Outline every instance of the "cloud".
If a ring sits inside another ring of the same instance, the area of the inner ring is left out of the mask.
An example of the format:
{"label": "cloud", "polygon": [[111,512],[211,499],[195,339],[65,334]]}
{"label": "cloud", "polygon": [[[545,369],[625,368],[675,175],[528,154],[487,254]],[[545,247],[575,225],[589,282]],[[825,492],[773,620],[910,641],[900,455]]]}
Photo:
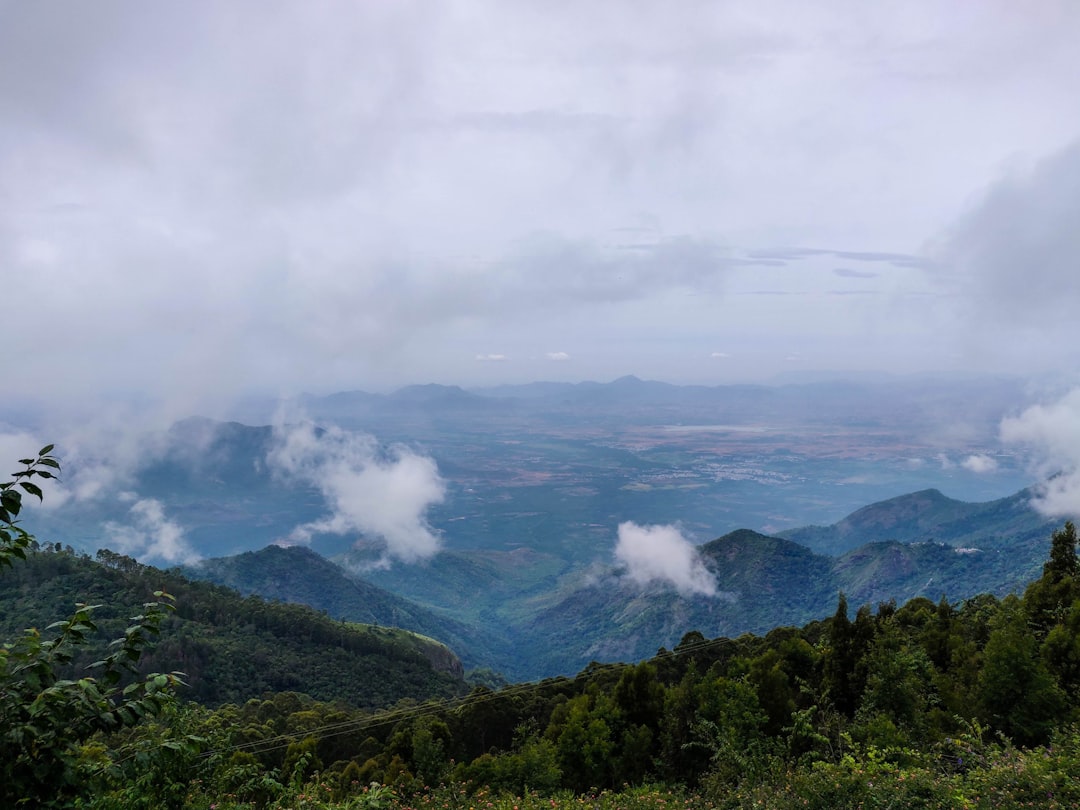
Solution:
{"label": "cloud", "polygon": [[0,464],[35,453],[46,442],[55,444],[54,454],[63,467],[57,479],[41,482],[46,496],[43,505],[45,509],[58,508],[70,502],[106,501],[131,486],[136,479],[139,468],[161,457],[168,451],[191,451],[190,442],[179,448],[170,444],[167,432],[153,427],[160,413],[150,409],[99,403],[99,409],[89,418],[74,420],[68,415],[54,412],[45,416],[46,422],[55,416],[56,424],[27,431],[4,432],[0,424]]}
{"label": "cloud", "polygon": [[730,354],[726,352],[715,351],[711,353],[710,357],[720,359],[726,358],[730,357]]}
{"label": "cloud", "polygon": [[441,549],[441,539],[424,518],[428,508],[444,501],[446,488],[433,459],[415,453],[403,446],[380,447],[374,437],[346,431],[334,426],[321,430],[309,423],[275,427],[276,444],[266,458],[271,470],[279,476],[313,486],[321,492],[331,513],[326,517],[294,528],[287,539],[292,542],[307,543],[315,534],[364,535],[384,544],[383,565],[395,560],[410,563],[433,557]]}
{"label": "cloud", "polygon": [[169,564],[191,564],[201,559],[185,538],[185,531],[180,524],[165,517],[163,504],[156,499],[146,498],[135,501],[129,511],[131,523],[126,525],[111,521],[104,525],[108,544],[115,550],[143,561],[159,561]]}
{"label": "cloud", "polygon": [[998,469],[998,462],[993,458],[985,454],[974,454],[969,456],[960,462],[960,466],[967,470],[978,474],[982,474],[992,472]]}
{"label": "cloud", "polygon": [[[656,345],[653,369],[667,369],[689,354],[668,337],[710,317],[752,344],[758,327],[830,334],[840,319],[775,295],[732,306],[722,297],[734,276],[805,255],[835,265],[874,262],[882,269],[922,266],[907,251],[959,207],[1011,151],[1036,153],[1078,131],[1074,3],[1027,15],[1003,4],[972,19],[923,3],[900,14],[880,4],[857,16],[829,4],[786,3],[782,14],[738,4],[689,3],[676,16],[660,5],[615,3],[367,3],[329,0],[317,3],[185,3],[165,9],[137,3],[5,3],[0,28],[0,252],[8,332],[35,336],[32,362],[8,363],[5,391],[84,403],[89,412],[107,394],[207,401],[250,393],[271,395],[339,390],[361,379],[379,387],[488,373],[465,347],[514,345],[512,357],[533,356],[554,320],[589,323],[589,338]],[[687,290],[708,301],[691,314],[671,301]],[[861,251],[787,249],[804,244],[866,247]],[[937,333],[926,329],[909,343],[932,347]],[[958,260],[973,254],[970,240],[957,239]],[[896,319],[875,317],[874,322],[904,334]],[[877,362],[876,345],[867,344],[862,359]]]}
{"label": "cloud", "polygon": [[671,585],[681,594],[714,596],[717,592],[715,579],[702,562],[695,546],[683,536],[678,527],[671,525],[641,525],[631,522],[622,522],[618,528],[618,538],[614,553],[617,561],[627,568],[627,576],[636,583],[644,585],[654,581],[659,581]]}
{"label": "cloud", "polygon": [[492,354],[478,354],[474,357],[476,361],[485,362],[501,362],[507,359],[505,355],[496,353]]}
{"label": "cloud", "polygon": [[863,271],[845,268],[834,268],[833,273],[839,277],[850,278],[869,279],[879,277],[880,273],[868,271]]}
{"label": "cloud", "polygon": [[1025,169],[1015,168],[992,186],[979,203],[940,240],[935,249],[944,267],[953,275],[966,304],[964,312],[980,338],[989,335],[1016,342],[1018,329],[1037,333],[1041,354],[1068,351],[1061,341],[1077,338],[1074,302],[1080,298],[1080,277],[1075,260],[1080,251],[1080,171],[1080,140]]}
{"label": "cloud", "polygon": [[1044,481],[1036,487],[1038,493],[1031,503],[1040,511],[1051,516],[1080,516],[1080,388],[1076,388],[1055,402],[1047,405],[1040,404],[1030,407],[1018,416],[1004,419],[999,427],[1003,442],[1025,445],[1034,453],[1034,468]]}
{"label": "cloud", "polygon": [[559,351],[557,352],[550,352],[546,353],[546,359],[553,361],[565,361],[570,359],[570,355],[565,352]]}

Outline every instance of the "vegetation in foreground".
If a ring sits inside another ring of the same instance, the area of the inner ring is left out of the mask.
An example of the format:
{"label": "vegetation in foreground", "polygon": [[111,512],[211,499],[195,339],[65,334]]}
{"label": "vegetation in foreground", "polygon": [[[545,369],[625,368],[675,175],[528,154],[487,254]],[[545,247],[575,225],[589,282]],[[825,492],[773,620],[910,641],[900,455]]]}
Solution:
{"label": "vegetation in foreground", "polygon": [[[491,690],[478,686],[466,697],[420,703],[408,699],[380,712],[285,691],[212,708],[177,700],[181,676],[132,672],[168,607],[164,595],[136,618],[88,677],[61,678],[58,674],[94,629],[91,608],[80,607],[73,618],[4,645],[0,659],[0,725],[4,755],[0,765],[0,798],[5,806],[111,808],[569,808],[1080,807],[1080,693],[1080,570],[1074,526],[1055,532],[1043,574],[1020,596],[980,596],[958,604],[917,598],[900,607],[890,603],[860,607],[851,618],[843,594],[832,619],[757,636],[709,640],[692,631],[673,649],[637,665],[592,665],[576,676]],[[22,492],[40,496],[30,478],[59,468],[46,448],[1,489],[0,563],[19,563],[33,542],[17,522]]]}

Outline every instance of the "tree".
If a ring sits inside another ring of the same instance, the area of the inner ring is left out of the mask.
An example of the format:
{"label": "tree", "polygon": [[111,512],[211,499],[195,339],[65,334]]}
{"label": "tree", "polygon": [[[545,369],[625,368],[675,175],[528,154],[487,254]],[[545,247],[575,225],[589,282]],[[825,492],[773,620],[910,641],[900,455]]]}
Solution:
{"label": "tree", "polygon": [[1030,628],[1019,600],[1011,594],[1002,602],[1001,609],[991,623],[991,634],[983,653],[983,667],[978,679],[977,696],[983,719],[1022,745],[1046,744],[1067,703],[1065,697],[1051,675],[1039,653],[1038,643]]}
{"label": "tree", "polygon": [[855,637],[854,628],[848,616],[848,605],[845,593],[839,592],[837,609],[829,625],[823,668],[823,681],[825,693],[837,710],[849,718],[853,716],[857,705],[858,694],[852,683],[856,664]]}
{"label": "tree", "polygon": [[1075,601],[1080,597],[1080,561],[1077,556],[1077,537],[1075,525],[1071,521],[1065,523],[1063,528],[1053,532],[1050,555],[1043,568],[1042,576],[1028,587],[1024,595],[1024,605],[1038,637],[1043,638],[1055,624],[1062,622]]}
{"label": "tree", "polygon": [[[174,696],[174,690],[181,682],[179,673],[151,674],[140,680],[131,676],[148,640],[158,635],[162,621],[172,607],[169,595],[156,591],[156,601],[145,604],[141,614],[133,618],[123,637],[113,642],[109,654],[92,665],[97,677],[61,678],[62,669],[72,661],[74,648],[84,644],[96,627],[92,619],[93,606],[79,604],[71,618],[49,625],[44,634],[33,628],[14,641],[0,646],[0,805],[7,807],[68,807],[88,786],[89,778],[80,759],[79,746],[94,735],[136,725],[146,716],[159,714]],[[0,566],[11,566],[16,559],[24,559],[35,540],[18,522],[24,493],[42,499],[43,493],[32,478],[52,479],[61,469],[48,444],[34,457],[19,460],[24,468],[0,486]]]}

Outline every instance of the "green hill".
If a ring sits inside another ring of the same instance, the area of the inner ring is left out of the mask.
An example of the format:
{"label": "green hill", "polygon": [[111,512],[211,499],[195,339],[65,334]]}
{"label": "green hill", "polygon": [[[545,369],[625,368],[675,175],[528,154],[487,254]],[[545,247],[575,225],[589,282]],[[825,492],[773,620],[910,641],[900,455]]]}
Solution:
{"label": "green hill", "polygon": [[[503,671],[509,662],[505,652],[513,646],[498,627],[480,629],[469,623],[468,618],[453,618],[352,575],[346,570],[307,548],[269,546],[260,550],[227,557],[206,560],[184,570],[187,575],[233,588],[243,594],[257,594],[266,598],[306,605],[340,620],[403,628],[435,638],[459,652],[466,668],[491,667]],[[442,580],[427,575],[428,584]]]}
{"label": "green hill", "polygon": [[969,503],[949,498],[936,489],[928,489],[868,505],[830,526],[810,526],[779,533],[783,537],[804,545],[819,553],[839,555],[871,542],[894,540],[908,543],[935,542],[957,547],[975,547],[986,550],[1021,544],[1030,547],[1031,564],[1039,564],[1045,536],[1053,529],[1056,522],[1037,512],[1030,504],[1033,493],[1026,489],[1007,497],[984,503]]}
{"label": "green hill", "polygon": [[594,660],[640,660],[677,642],[688,626],[712,636],[763,633],[778,625],[799,625],[831,614],[838,591],[845,591],[854,605],[907,600],[921,596],[937,601],[943,593],[959,600],[982,592],[1003,596],[1038,577],[1052,523],[1030,507],[1030,491],[983,504],[951,500],[936,490],[924,490],[866,506],[830,527],[808,527],[773,537],[742,529],[699,547],[699,553],[717,581],[716,597],[682,596],[661,583],[643,587],[625,579],[610,565],[568,567],[556,556],[525,547],[508,550],[447,550],[421,565],[362,569],[372,555],[357,547],[330,562],[307,549],[274,547],[202,563],[192,574],[267,597],[308,604],[337,618],[403,627],[437,638],[459,651],[467,668],[492,668],[512,679],[525,680],[574,672]]}
{"label": "green hill", "polygon": [[[178,670],[186,673],[186,696],[208,705],[242,702],[267,692],[298,691],[324,701],[342,701],[354,706],[372,708],[391,705],[403,698],[451,697],[465,691],[460,660],[442,644],[386,627],[352,624],[331,618],[305,606],[268,601],[258,596],[245,597],[228,588],[189,579],[176,571],[163,571],[107,551],[100,553],[98,561],[67,552],[37,552],[0,578],[0,638],[12,638],[28,627],[44,628],[59,616],[68,615],[77,601],[101,605],[94,612],[102,641],[121,635],[129,617],[159,589],[174,595],[177,608],[158,644],[139,663],[145,672]],[[100,655],[101,649],[90,646],[73,667],[76,672]]]}

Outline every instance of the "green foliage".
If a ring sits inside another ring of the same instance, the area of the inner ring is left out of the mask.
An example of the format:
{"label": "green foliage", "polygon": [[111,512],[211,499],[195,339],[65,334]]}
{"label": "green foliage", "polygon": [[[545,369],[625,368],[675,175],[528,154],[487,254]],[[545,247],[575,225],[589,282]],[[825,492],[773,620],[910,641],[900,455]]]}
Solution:
{"label": "green foliage", "polygon": [[[143,670],[182,668],[186,674],[185,696],[208,705],[241,702],[268,692],[302,691],[326,700],[338,699],[357,706],[385,707],[402,698],[450,697],[465,691],[457,659],[444,646],[392,628],[341,623],[302,605],[269,602],[258,597],[243,597],[227,588],[189,579],[177,571],[163,571],[103,549],[96,560],[47,550],[29,554],[15,577],[0,577],[0,634],[17,632],[18,628],[44,624],[76,594],[90,594],[101,606],[93,614],[103,633],[123,633],[126,611],[136,608],[155,590],[165,590],[176,597],[177,607],[169,619],[169,632],[139,660]],[[80,667],[100,657],[102,645],[91,642],[73,659],[72,667]]]}
{"label": "green foliage", "polygon": [[982,718],[1020,744],[1029,745],[1047,742],[1066,705],[1065,695],[1048,670],[1039,652],[1037,640],[1029,627],[1022,603],[1013,595],[1002,602],[1001,609],[991,624],[991,633],[983,654],[983,665],[978,684],[978,700]]}
{"label": "green foliage", "polygon": [[[0,800],[5,806],[66,807],[87,787],[89,771],[79,746],[99,732],[109,732],[139,724],[144,718],[162,713],[180,682],[180,673],[152,673],[139,680],[130,678],[148,642],[159,634],[162,622],[172,607],[172,597],[158,590],[155,602],[146,603],[103,657],[88,666],[97,677],[62,678],[60,672],[97,629],[92,617],[94,607],[80,603],[71,618],[50,624],[43,634],[33,627],[0,649]],[[41,499],[41,491],[29,478],[52,478],[60,468],[48,445],[35,458],[19,460],[26,468],[14,474],[14,480],[0,485],[0,561],[10,566],[14,558],[24,559],[34,539],[15,522],[22,508],[20,489]]]}
{"label": "green foliage", "polygon": [[24,493],[37,497],[40,501],[43,497],[42,489],[31,479],[53,479],[59,473],[60,464],[52,454],[53,445],[47,445],[40,450],[35,458],[25,458],[18,461],[24,468],[12,474],[12,480],[0,484],[0,568],[12,565],[14,559],[25,559],[27,550],[34,546],[34,538],[19,525],[18,517],[22,509],[22,498]]}
{"label": "green foliage", "polygon": [[1024,598],[1025,606],[1032,625],[1041,639],[1055,624],[1061,623],[1075,601],[1080,598],[1080,563],[1077,556],[1077,536],[1074,524],[1070,520],[1062,529],[1053,532],[1049,558],[1043,567],[1042,576],[1027,588]]}
{"label": "green foliage", "polygon": [[[1080,803],[1080,732],[1068,722],[1080,712],[1080,612],[1075,531],[1070,524],[1053,535],[1049,563],[1023,597],[976,597],[956,605],[921,598],[860,608],[851,621],[843,593],[832,619],[755,636],[711,640],[691,631],[675,649],[636,665],[590,665],[579,676],[493,689],[479,685],[463,698],[461,677],[429,680],[432,657],[448,656],[446,649],[386,629],[348,625],[302,608],[249,599],[102,550],[97,563],[52,546],[35,553],[33,540],[17,523],[24,494],[41,497],[30,477],[59,469],[46,448],[3,488],[0,557],[12,569],[0,584],[7,616],[19,622],[80,587],[103,605],[79,605],[70,619],[24,632],[0,650],[0,802],[3,806],[249,810],[267,808],[489,808],[495,810],[704,808],[1073,807]],[[180,677],[138,668],[178,659],[193,671],[194,695],[226,694],[238,700],[211,710],[172,699]],[[373,712],[341,700],[356,681],[378,682],[378,700],[396,694],[397,706]],[[135,618],[120,624],[122,606],[155,583],[158,593]],[[114,644],[91,657],[92,637],[99,628],[120,635]],[[280,688],[274,678],[287,671],[291,685],[333,699],[332,703]],[[658,776],[697,792],[645,786]],[[244,683],[274,690],[257,698],[242,689]],[[170,615],[171,633],[158,645],[152,644]],[[160,584],[182,597],[177,611]]]}

